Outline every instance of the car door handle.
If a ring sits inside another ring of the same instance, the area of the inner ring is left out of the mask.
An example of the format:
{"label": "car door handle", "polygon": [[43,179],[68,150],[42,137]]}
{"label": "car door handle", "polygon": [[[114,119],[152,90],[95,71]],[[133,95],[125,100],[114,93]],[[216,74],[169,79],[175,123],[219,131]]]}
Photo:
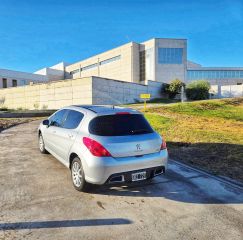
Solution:
{"label": "car door handle", "polygon": [[68,134],[69,139],[70,138],[73,138],[73,135],[72,134]]}
{"label": "car door handle", "polygon": [[53,131],[51,132],[55,134],[56,132],[57,131]]}

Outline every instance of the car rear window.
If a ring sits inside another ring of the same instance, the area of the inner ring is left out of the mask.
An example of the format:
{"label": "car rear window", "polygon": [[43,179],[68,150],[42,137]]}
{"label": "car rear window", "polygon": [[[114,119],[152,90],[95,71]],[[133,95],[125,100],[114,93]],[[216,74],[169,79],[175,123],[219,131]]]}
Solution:
{"label": "car rear window", "polygon": [[134,135],[151,133],[154,131],[153,130],[143,115],[139,114],[118,114],[114,115],[109,115],[99,116],[90,121],[89,128],[89,132],[92,134],[102,136],[119,136]]}

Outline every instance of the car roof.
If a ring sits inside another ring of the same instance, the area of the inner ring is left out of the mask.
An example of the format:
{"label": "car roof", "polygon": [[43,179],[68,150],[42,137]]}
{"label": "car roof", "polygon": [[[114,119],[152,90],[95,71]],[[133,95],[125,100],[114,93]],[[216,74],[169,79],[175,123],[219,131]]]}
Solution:
{"label": "car roof", "polygon": [[139,112],[133,109],[129,108],[122,107],[111,105],[73,105],[72,107],[80,108],[91,111],[92,112],[98,114],[109,114],[120,112],[138,113],[140,113]]}

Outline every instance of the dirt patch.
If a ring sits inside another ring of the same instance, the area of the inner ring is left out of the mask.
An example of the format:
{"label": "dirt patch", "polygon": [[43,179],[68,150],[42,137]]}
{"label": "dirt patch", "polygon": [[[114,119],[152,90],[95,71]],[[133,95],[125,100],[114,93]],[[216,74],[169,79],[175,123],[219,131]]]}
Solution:
{"label": "dirt patch", "polygon": [[243,98],[232,98],[230,99],[226,99],[222,100],[223,102],[229,105],[238,106],[243,105]]}
{"label": "dirt patch", "polygon": [[1,119],[0,120],[0,132],[1,132],[6,129],[23,123],[27,123],[38,119],[40,118],[15,118],[7,119],[3,118]]}
{"label": "dirt patch", "polygon": [[179,143],[172,142],[168,142],[167,145],[168,145],[170,157],[177,160],[192,166],[198,167],[214,174],[227,177],[234,179],[243,183],[243,174],[242,176],[243,168],[243,145],[230,144],[220,143],[197,143],[191,144],[179,142]]}

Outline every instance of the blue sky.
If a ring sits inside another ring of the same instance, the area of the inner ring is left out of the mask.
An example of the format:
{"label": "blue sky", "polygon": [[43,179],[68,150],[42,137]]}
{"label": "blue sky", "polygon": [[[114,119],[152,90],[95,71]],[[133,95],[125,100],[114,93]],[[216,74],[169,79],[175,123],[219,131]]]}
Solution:
{"label": "blue sky", "polygon": [[78,0],[0,0],[0,68],[12,69],[32,72],[46,66],[50,66],[62,61],[72,63],[131,41],[140,42],[156,37],[188,38],[188,59],[198,62],[205,66],[243,66],[243,0],[134,0],[90,0],[86,1]]}

